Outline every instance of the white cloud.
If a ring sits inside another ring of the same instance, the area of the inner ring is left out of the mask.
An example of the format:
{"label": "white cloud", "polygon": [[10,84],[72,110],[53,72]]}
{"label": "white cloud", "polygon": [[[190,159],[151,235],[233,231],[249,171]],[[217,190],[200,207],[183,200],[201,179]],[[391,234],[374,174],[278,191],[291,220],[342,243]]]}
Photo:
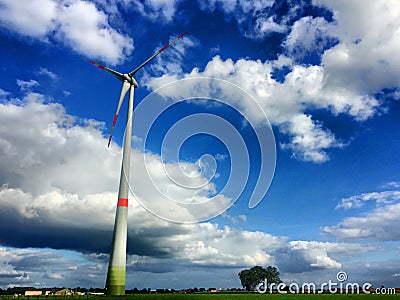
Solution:
{"label": "white cloud", "polygon": [[67,97],[71,95],[72,93],[70,91],[64,90],[62,91],[64,96]]}
{"label": "white cloud", "polygon": [[22,92],[29,92],[35,87],[39,86],[40,84],[36,81],[32,79],[28,81],[24,81],[24,80],[17,79],[17,84],[20,88]]}
{"label": "white cloud", "polygon": [[391,181],[387,183],[382,186],[384,188],[394,188],[399,189],[400,187],[400,182],[398,181]]}
{"label": "white cloud", "polygon": [[[398,220],[400,216],[400,191],[393,190],[378,192],[371,192],[344,198],[340,200],[335,209],[341,208],[346,210],[359,208],[364,206],[368,202],[374,202],[374,207],[359,215],[348,217],[336,225],[322,227],[323,231],[339,239],[354,239],[378,241],[400,241],[399,229],[400,229]],[[397,187],[397,181],[392,181],[384,187]]]}
{"label": "white cloud", "polygon": [[290,241],[287,246],[276,250],[275,256],[280,267],[283,272],[288,272],[293,273],[309,271],[320,269],[340,268],[343,265],[337,260],[345,254],[347,257],[359,255],[363,252],[366,252],[372,249],[370,246],[360,245],[361,244],[342,243],[328,242],[306,241]]}
{"label": "white cloud", "polygon": [[368,201],[375,201],[377,205],[381,206],[383,205],[392,204],[400,201],[400,191],[385,191],[381,192],[364,193],[360,195],[353,196],[341,199],[339,203],[336,207],[336,209],[341,208],[348,209],[353,208],[357,208],[361,207]]}
{"label": "white cloud", "polygon": [[154,21],[160,21],[169,22],[173,21],[174,16],[178,5],[181,0],[147,0],[143,1],[133,0],[125,0],[121,2],[123,3],[125,9],[130,10],[134,9],[140,12],[141,15]]}
{"label": "white cloud", "polygon": [[[337,20],[336,27],[336,32],[343,42],[350,43],[362,38],[365,37],[380,39],[385,39],[397,31],[395,24],[398,24],[399,20],[397,18],[400,11],[400,6],[397,0],[378,0],[364,5],[356,0],[347,1],[345,0],[331,0],[327,1],[317,0],[313,0],[313,4],[316,5],[327,8],[333,12],[333,18]],[[382,32],[383,29],[392,29],[387,32]],[[354,16],[354,12],[359,12],[356,18]],[[384,14],[387,18],[381,18]]]}
{"label": "white cloud", "polygon": [[[21,274],[17,272],[13,266],[11,265],[10,265],[8,261],[4,261],[4,257],[1,258],[2,261],[0,265],[1,267],[1,271],[0,276],[3,277],[17,277],[21,276]],[[4,250],[0,248],[0,251]]]}
{"label": "white cloud", "polygon": [[[18,286],[32,286],[40,288],[47,285],[47,287],[68,285],[73,286],[89,286],[94,284],[94,282],[87,279],[88,270],[93,264],[90,259],[86,259],[82,254],[69,251],[58,251],[50,249],[29,249],[7,248],[0,248],[0,265],[2,270],[0,278],[0,287],[4,288]],[[70,268],[73,263],[74,267]],[[101,282],[95,282],[98,284]]]}
{"label": "white cloud", "polygon": [[293,58],[300,63],[305,59],[311,59],[311,55],[317,56],[322,54],[325,49],[329,46],[329,43],[334,42],[330,32],[332,29],[332,24],[328,23],[324,18],[320,17],[314,18],[310,16],[302,18],[294,23],[289,34],[286,38],[283,44],[286,55]]}
{"label": "white cloud", "polygon": [[[27,201],[39,201],[38,207],[45,201],[58,203],[62,206],[70,201],[90,201],[90,195],[97,195],[95,199],[107,199],[117,186],[120,162],[120,150],[115,144],[108,150],[101,131],[103,124],[93,120],[80,120],[81,125],[76,125],[77,119],[67,114],[62,106],[56,103],[44,104],[45,98],[39,94],[28,94],[19,106],[11,102],[0,104],[0,117],[5,126],[0,126],[1,161],[0,184],[6,184],[11,188],[18,188],[27,193]],[[174,216],[175,220],[197,220],[209,217],[212,212],[216,215],[223,211],[231,200],[221,195],[212,196],[215,192],[215,185],[201,176],[190,177],[184,174],[182,168],[199,173],[197,163],[183,163],[179,164],[163,163],[158,155],[146,154],[144,159],[143,154],[138,151],[133,151],[131,161],[136,171],[132,173],[131,183],[135,190],[135,194],[146,206],[163,216],[162,211],[170,211],[169,215]],[[180,182],[198,186],[198,189],[189,189],[178,185],[167,176],[165,169]],[[93,176],[93,169],[97,174],[100,160],[102,164],[100,177]],[[19,124],[14,130],[10,131],[7,124]],[[192,203],[204,203],[205,207],[201,209]],[[82,173],[82,168],[88,171]],[[40,214],[35,211],[33,215]],[[89,205],[90,209],[95,209]]]}
{"label": "white cloud", "polygon": [[111,64],[115,64],[124,60],[133,50],[133,40],[127,36],[122,34],[110,25],[107,15],[102,11],[97,9],[93,3],[85,1],[77,0],[66,2],[59,2],[54,0],[36,1],[31,1],[24,3],[19,1],[1,0],[0,11],[2,16],[0,25],[20,34],[45,41],[55,38],[70,47],[77,52],[88,57],[101,59]]}
{"label": "white cloud", "polygon": [[114,64],[125,59],[125,57],[131,53],[133,49],[133,42],[131,38],[123,35],[109,25],[106,14],[98,10],[93,3],[80,1],[76,1],[70,5],[65,5],[60,8],[58,19],[60,26],[59,38],[69,45],[76,51],[88,57],[97,57],[103,60]]}
{"label": "white cloud", "polygon": [[242,214],[241,213],[238,217],[241,221],[246,222],[247,220],[247,216]]}
{"label": "white cloud", "polygon": [[[360,215],[348,217],[334,226],[326,226],[321,229],[327,233],[339,239],[356,239],[378,241],[396,241],[400,240],[399,230],[400,230],[398,219],[400,216],[399,207],[400,209],[400,191],[394,190],[364,193],[341,199],[335,208],[348,210],[362,207],[368,202],[374,202],[374,208],[368,210]],[[397,188],[397,181],[392,181],[385,185],[385,187],[393,187]]]}
{"label": "white cloud", "polygon": [[57,16],[57,3],[53,0],[35,0],[24,2],[20,1],[0,0],[0,12],[1,16],[0,20],[0,24],[10,30],[15,31],[23,35],[39,38],[46,36],[49,32],[55,28],[55,20]]}
{"label": "white cloud", "polygon": [[[1,110],[1,121],[5,124],[0,129],[0,142],[2,146],[0,151],[3,158],[0,162],[2,171],[0,175],[1,184],[8,183],[12,187],[18,187],[33,194],[34,196],[58,189],[64,190],[82,195],[90,193],[99,193],[110,190],[117,185],[118,169],[119,161],[118,156],[119,150],[114,148],[108,151],[103,147],[104,143],[102,133],[94,127],[89,125],[85,127],[73,125],[74,118],[66,114],[64,108],[59,104],[54,103],[44,104],[45,96],[38,94],[29,93],[22,101],[23,105],[17,105],[9,102],[0,104]],[[101,160],[108,169],[101,179],[95,179],[90,172],[80,173],[79,168],[85,166],[90,170],[96,167]],[[9,131],[8,124],[19,124]],[[74,180],[77,176],[81,180]],[[96,153],[95,158],[92,153]]]}
{"label": "white cloud", "polygon": [[[182,74],[183,70],[182,68],[188,49],[195,47],[199,45],[199,41],[195,38],[190,36],[185,35],[183,38],[169,48],[168,47],[168,51],[163,52],[162,55],[157,56],[154,61],[150,64],[149,68],[145,68],[143,76],[140,78],[140,82],[145,84],[150,80],[153,75],[160,76],[164,74],[169,74],[169,76],[173,76],[177,74]],[[160,49],[163,45],[158,45],[157,49],[153,50],[155,52]],[[177,36],[172,36],[170,40],[174,39]]]}
{"label": "white cloud", "polygon": [[[217,224],[205,223],[186,225],[172,224],[161,220],[147,213],[132,198],[129,213],[129,238],[131,242],[137,245],[129,251],[138,251],[162,260],[164,255],[192,264],[204,266],[238,267],[251,266],[257,264],[265,265],[274,263],[274,259],[268,252],[284,245],[286,239],[274,236],[261,232],[252,232],[225,227],[221,229]],[[76,195],[58,192],[50,192],[34,198],[30,194],[17,189],[4,187],[0,192],[0,210],[9,216],[2,221],[2,228],[14,227],[13,234],[24,238],[24,242],[15,243],[6,233],[2,234],[2,241],[16,246],[47,247],[66,247],[72,250],[85,251],[94,251],[90,244],[96,241],[89,237],[98,231],[109,232],[106,236],[110,238],[115,206],[115,193],[92,194],[81,198]],[[108,245],[107,242],[99,242],[96,235],[97,245]],[[45,241],[35,242],[38,237],[45,237]],[[31,230],[23,230],[19,226],[29,226]],[[151,244],[148,249],[143,244]],[[57,228],[56,232],[48,229]],[[68,237],[68,241],[60,241]],[[81,244],[77,248],[77,240]],[[7,227],[4,222],[8,223]]]}
{"label": "white cloud", "polygon": [[[0,203],[2,235],[1,239],[4,243],[18,247],[49,247],[89,252],[107,252],[112,234],[112,224],[114,219],[118,173],[120,162],[120,149],[114,144],[106,151],[106,141],[97,127],[90,126],[94,122],[80,122],[89,125],[82,126],[74,124],[74,117],[67,115],[61,105],[53,103],[45,104],[41,101],[44,96],[28,94],[20,104],[9,103],[1,104],[0,122],[20,125],[12,133],[5,129],[0,132],[2,154],[0,178],[3,185],[0,191]],[[306,269],[335,267],[340,264],[339,259],[331,257],[331,253],[336,257],[341,245],[300,242],[287,242],[287,238],[274,236],[264,232],[243,230],[207,223],[182,225],[166,222],[146,212],[134,199],[130,196],[129,217],[129,267],[148,272],[165,272],[179,266],[218,267],[225,269],[238,269],[255,265],[272,265],[285,266],[282,256],[275,250],[289,248],[291,253],[297,253],[297,262]],[[99,258],[80,258],[76,262],[66,258],[64,272],[55,267],[55,263],[48,262],[48,268],[39,270],[50,280],[72,280],[68,274],[74,272],[74,277],[84,275],[89,285],[100,280],[108,257]],[[16,265],[20,256],[3,260],[8,273],[21,277]],[[153,164],[150,172],[161,172],[156,155],[149,155]],[[29,278],[38,278],[36,264],[26,268]],[[132,152],[136,167],[142,158],[138,152]],[[19,255],[18,249],[4,253]],[[175,197],[186,197],[181,193],[175,191]],[[344,245],[349,249],[359,246]],[[238,219],[247,220],[243,214]],[[160,186],[167,186],[161,179]],[[96,268],[87,268],[88,263]]]}
{"label": "white cloud", "polygon": [[197,0],[201,9],[207,12],[214,12],[216,9],[221,11],[228,16],[233,16],[238,24],[239,29],[244,36],[255,39],[264,38],[270,34],[275,32],[284,33],[288,28],[284,19],[279,23],[274,20],[274,14],[271,9],[275,2],[275,0],[244,1],[240,0]]}
{"label": "white cloud", "polygon": [[188,235],[182,235],[171,237],[170,244],[176,244],[178,249],[177,254],[178,258],[190,261],[195,264],[207,266],[207,265],[231,267],[234,266],[240,267],[245,266],[273,264],[275,259],[268,253],[273,249],[284,244],[285,239],[277,237],[261,232],[253,232],[234,229],[229,227],[219,228],[217,224],[205,223],[200,224],[186,225],[192,234]]}
{"label": "white cloud", "polygon": [[261,38],[271,33],[277,32],[282,33],[288,30],[286,25],[279,24],[275,22],[272,16],[271,16],[267,18],[261,17],[257,18],[255,24],[253,37],[259,37]]}
{"label": "white cloud", "polygon": [[310,115],[301,114],[294,117],[293,118],[290,123],[281,127],[281,131],[290,135],[294,135],[294,137],[290,139],[289,143],[281,143],[281,147],[284,149],[289,149],[293,151],[293,156],[305,161],[322,162],[329,160],[329,156],[324,149],[329,149],[333,147],[342,147],[342,144],[336,140],[335,136],[328,130],[324,129],[323,126],[312,120]]}
{"label": "white cloud", "polygon": [[48,272],[42,276],[45,278],[54,279],[63,279],[63,276],[59,273]]}
{"label": "white cloud", "polygon": [[0,88],[0,99],[2,99],[2,100],[7,98],[7,97],[10,93]]}
{"label": "white cloud", "polygon": [[[317,5],[324,6],[333,11],[334,22],[329,23],[321,18],[305,17],[294,23],[288,36],[283,45],[294,59],[281,55],[277,60],[264,62],[245,59],[234,60],[230,59],[223,60],[216,55],[207,65],[203,71],[195,68],[189,73],[168,75],[150,79],[146,85],[154,89],[179,78],[189,78],[197,76],[209,76],[227,80],[236,84],[254,96],[265,110],[271,123],[287,135],[288,141],[281,142],[282,147],[291,150],[294,157],[307,161],[322,162],[329,160],[329,149],[336,147],[342,148],[347,142],[338,140],[333,132],[306,112],[315,109],[329,110],[333,115],[346,114],[360,122],[368,119],[383,111],[382,100],[378,100],[375,94],[386,88],[399,88],[400,81],[397,71],[400,67],[400,58],[396,53],[400,53],[400,44],[396,42],[399,38],[400,16],[399,4],[395,1],[380,0],[373,3],[362,3],[355,1],[313,1]],[[224,1],[200,1],[201,8],[209,12],[219,8],[229,14],[238,9],[249,11],[251,16],[259,10],[259,6],[265,8],[271,6],[273,2],[247,6],[242,3],[230,4]],[[296,65],[296,61],[308,54],[312,50],[320,53],[321,65]],[[287,66],[290,70],[282,82],[275,81],[270,74],[283,66]],[[246,103],[242,103],[240,111],[248,118],[255,120],[259,117],[255,111],[248,111]],[[202,87],[208,94],[216,92],[215,87]],[[191,87],[185,87],[181,94],[187,96]],[[336,45],[330,48],[331,39],[335,39]]]}
{"label": "white cloud", "polygon": [[400,86],[400,80],[396,73],[400,65],[400,59],[397,54],[400,50],[400,45],[398,41],[400,37],[400,6],[397,0],[383,0],[366,3],[355,1],[321,1],[315,0],[314,4],[324,6],[333,11],[335,23],[330,33],[338,38],[339,44],[325,52],[322,59],[322,63],[325,71],[324,84],[328,90],[336,90],[344,87],[358,94],[371,95],[386,87],[390,88]]}
{"label": "white cloud", "polygon": [[362,239],[377,241],[400,241],[400,226],[398,221],[400,217],[400,203],[395,204],[391,204],[376,208],[368,212],[361,216],[351,217],[346,218],[337,225],[323,227],[323,230],[327,233],[339,239]]}
{"label": "white cloud", "polygon": [[[328,160],[329,156],[326,151],[333,147],[343,147],[343,143],[337,140],[334,135],[320,123],[304,112],[308,108],[318,108],[329,109],[336,99],[334,94],[326,94],[323,87],[323,68],[316,66],[294,66],[292,71],[286,76],[286,80],[281,84],[272,78],[271,73],[274,67],[291,61],[281,57],[276,61],[264,62],[241,59],[235,62],[230,59],[224,61],[218,56],[208,63],[203,71],[194,68],[191,73],[183,75],[184,78],[204,77],[212,77],[224,79],[236,84],[255,98],[267,114],[270,122],[280,128],[282,132],[287,134],[290,139],[289,143],[281,143],[284,148],[292,150],[295,157],[308,161],[321,162]],[[250,99],[239,99],[233,95],[228,101],[245,116],[256,124],[264,123],[265,118],[259,109],[251,109],[255,107],[245,101]],[[224,87],[218,86],[193,86],[186,82],[182,82],[180,91],[171,91],[175,97],[186,98],[199,91],[204,91],[204,97],[211,97]],[[354,107],[354,113],[362,114],[373,109],[375,102],[360,103],[359,99],[349,98],[355,103],[342,108],[341,112],[349,112]],[[150,88],[155,89],[178,78],[177,74],[150,79],[147,84]]]}
{"label": "white cloud", "polygon": [[[157,155],[146,153],[144,160],[140,152],[133,152],[132,163],[134,171],[130,181],[137,200],[153,213],[168,220],[187,223],[208,219],[221,213],[231,204],[232,200],[224,195],[216,193],[215,185],[206,178],[200,175],[196,163],[168,163],[162,162],[161,158]],[[181,170],[186,168],[186,172]]]}
{"label": "white cloud", "polygon": [[50,71],[46,68],[40,67],[38,71],[36,72],[39,76],[40,75],[46,76],[53,80],[57,80],[58,79],[58,75],[53,72]]}

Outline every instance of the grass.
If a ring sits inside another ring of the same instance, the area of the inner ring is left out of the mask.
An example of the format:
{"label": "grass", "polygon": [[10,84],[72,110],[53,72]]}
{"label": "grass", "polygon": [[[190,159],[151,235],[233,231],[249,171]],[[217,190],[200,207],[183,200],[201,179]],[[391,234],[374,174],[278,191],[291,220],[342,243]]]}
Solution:
{"label": "grass", "polygon": [[136,295],[116,296],[95,296],[91,295],[85,296],[47,296],[49,297],[41,296],[21,296],[17,298],[13,298],[13,296],[0,295],[0,300],[12,299],[31,300],[51,300],[55,299],[62,300],[66,299],[71,300],[149,300],[228,300],[307,300],[319,299],[328,300],[373,300],[377,299],[386,300],[400,300],[400,295],[380,295],[368,294],[370,295],[362,294],[329,294],[317,295],[297,294],[275,295],[267,294],[134,294]]}
{"label": "grass", "polygon": [[355,300],[365,300],[382,299],[382,297],[386,300],[393,299],[400,300],[400,297],[396,295],[344,295],[346,294],[338,295],[306,295],[302,294],[294,295],[290,294],[284,295],[256,294],[188,294],[184,295],[174,294],[152,294],[148,295],[144,294],[132,296],[136,300],[151,300],[155,299],[166,300],[234,300],[266,300],[270,299],[275,300],[307,300],[312,299],[335,300],[342,300],[346,299]]}
{"label": "grass", "polygon": [[174,299],[183,300],[243,300],[266,300],[270,299],[277,300],[306,300],[313,299],[336,300],[342,300],[346,299],[355,300],[367,300],[380,299],[383,297],[385,300],[392,299],[400,300],[400,297],[396,295],[344,295],[346,294],[338,295],[306,295],[302,294],[294,295],[290,294],[284,295],[258,294],[188,294],[184,295],[174,294],[166,294],[160,295],[152,294],[148,295],[143,294],[139,295],[135,295],[133,298],[136,300],[151,300],[155,299],[166,300],[176,300]]}

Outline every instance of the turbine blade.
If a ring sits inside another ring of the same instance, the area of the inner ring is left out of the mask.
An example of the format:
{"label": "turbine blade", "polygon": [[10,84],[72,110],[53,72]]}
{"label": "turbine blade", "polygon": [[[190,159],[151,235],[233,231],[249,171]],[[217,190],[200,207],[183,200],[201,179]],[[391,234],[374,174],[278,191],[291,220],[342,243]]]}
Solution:
{"label": "turbine blade", "polygon": [[90,61],[90,63],[98,67],[103,70],[107,71],[117,77],[117,79],[123,82],[124,80],[123,74],[120,73],[105,66],[104,66],[92,61]]}
{"label": "turbine blade", "polygon": [[123,81],[123,83],[121,91],[119,100],[112,124],[110,128],[109,133],[108,147],[109,147],[111,142],[114,129],[115,126],[117,121],[120,109],[124,98],[127,92],[131,86],[129,82],[125,81]]}
{"label": "turbine blade", "polygon": [[109,147],[111,142],[112,136],[113,135],[110,135],[108,141],[108,146],[106,147]]}
{"label": "turbine blade", "polygon": [[180,39],[182,39],[185,34],[187,34],[187,32],[185,32],[176,37],[175,39],[168,43],[156,52],[135,69],[131,72],[129,74],[131,77],[135,74],[148,63],[158,55],[170,46]]}

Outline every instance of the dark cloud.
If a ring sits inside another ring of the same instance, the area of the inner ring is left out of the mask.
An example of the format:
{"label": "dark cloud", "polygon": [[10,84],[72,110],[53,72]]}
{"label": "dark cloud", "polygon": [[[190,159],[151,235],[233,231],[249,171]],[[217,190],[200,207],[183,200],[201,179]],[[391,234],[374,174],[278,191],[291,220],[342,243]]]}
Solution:
{"label": "dark cloud", "polygon": [[[108,230],[97,228],[77,228],[73,226],[63,226],[53,223],[44,223],[44,220],[22,220],[17,216],[5,212],[0,206],[0,213],[4,216],[0,221],[0,226],[2,229],[0,233],[0,244],[18,248],[25,248],[29,247],[38,248],[42,248],[65,249],[79,251],[85,253],[109,253],[111,248],[112,240],[112,226]],[[170,257],[174,254],[164,248],[158,242],[163,236],[162,234],[165,230],[154,228],[148,230],[144,230],[139,234],[130,232],[128,236],[128,254],[132,254],[165,258]],[[174,234],[170,232],[169,235]]]}

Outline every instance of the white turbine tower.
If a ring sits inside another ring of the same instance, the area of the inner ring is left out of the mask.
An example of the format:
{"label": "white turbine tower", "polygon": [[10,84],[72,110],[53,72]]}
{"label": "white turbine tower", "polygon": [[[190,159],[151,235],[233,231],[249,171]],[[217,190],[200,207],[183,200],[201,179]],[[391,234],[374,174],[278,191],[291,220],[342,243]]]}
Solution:
{"label": "white turbine tower", "polygon": [[106,284],[106,294],[111,295],[125,295],[126,271],[126,256],[127,234],[127,222],[128,202],[129,184],[128,186],[129,175],[132,127],[132,120],[134,89],[138,87],[137,81],[133,77],[136,73],[159,54],[184,36],[185,32],[167,44],[155,53],[130,73],[123,74],[91,61],[92,64],[116,76],[123,84],[115,115],[110,130],[110,134],[108,142],[108,147],[110,144],[114,128],[117,120],[120,108],[127,91],[130,89],[128,106],[128,110],[125,135],[124,138],[123,153],[118,198],[113,235],[113,240],[108,269]]}

